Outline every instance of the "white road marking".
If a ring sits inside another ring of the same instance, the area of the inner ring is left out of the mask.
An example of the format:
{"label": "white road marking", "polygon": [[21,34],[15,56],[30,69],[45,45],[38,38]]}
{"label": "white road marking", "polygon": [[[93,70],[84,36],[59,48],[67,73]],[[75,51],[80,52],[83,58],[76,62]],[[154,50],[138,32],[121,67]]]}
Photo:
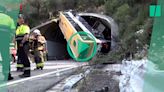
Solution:
{"label": "white road marking", "polygon": [[[44,66],[44,68],[42,69],[49,70],[61,68],[72,67],[76,65],[55,65],[53,66]],[[16,71],[16,69],[17,71],[16,66],[12,66],[11,69],[11,71]],[[37,67],[35,65],[31,65],[31,70],[33,70]]]}
{"label": "white road marking", "polygon": [[[57,62],[45,62],[44,67],[44,69],[48,70],[60,68],[72,67],[76,65],[77,66],[82,65],[86,65],[86,63],[81,64],[83,63],[73,62],[67,62],[59,61]],[[16,71],[17,70],[16,67],[16,63],[15,63],[11,65],[11,71]],[[31,70],[34,70],[36,68],[36,64],[35,63],[31,63]]]}
{"label": "white road marking", "polygon": [[0,87],[8,86],[11,85],[23,82],[34,79],[39,78],[53,74],[65,71],[76,68],[79,66],[74,66],[74,67],[62,69],[56,71],[50,72],[43,74],[30,77],[18,80],[9,82],[4,84],[1,84]]}

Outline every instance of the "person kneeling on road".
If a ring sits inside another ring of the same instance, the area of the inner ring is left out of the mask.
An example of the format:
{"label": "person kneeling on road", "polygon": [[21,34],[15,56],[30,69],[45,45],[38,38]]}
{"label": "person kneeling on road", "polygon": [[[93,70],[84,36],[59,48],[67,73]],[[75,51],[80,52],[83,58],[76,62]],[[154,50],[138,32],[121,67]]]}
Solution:
{"label": "person kneeling on road", "polygon": [[38,29],[37,29],[33,31],[34,35],[34,40],[33,38],[34,45],[33,43],[34,51],[34,58],[36,65],[36,69],[35,70],[41,69],[42,70],[44,66],[44,60],[43,56],[44,46],[46,42],[46,41],[44,37],[44,35],[43,37]]}

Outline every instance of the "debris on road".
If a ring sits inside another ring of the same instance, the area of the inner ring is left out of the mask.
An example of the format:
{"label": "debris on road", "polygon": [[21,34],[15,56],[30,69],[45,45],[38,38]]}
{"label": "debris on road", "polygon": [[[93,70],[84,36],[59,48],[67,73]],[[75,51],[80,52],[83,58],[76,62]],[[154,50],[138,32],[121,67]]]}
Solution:
{"label": "debris on road", "polygon": [[119,72],[120,68],[120,65],[114,64],[112,65],[101,65],[95,66],[92,70],[91,68],[91,72],[74,87],[72,92],[100,92],[98,91],[103,92],[119,92],[119,82],[120,70]]}

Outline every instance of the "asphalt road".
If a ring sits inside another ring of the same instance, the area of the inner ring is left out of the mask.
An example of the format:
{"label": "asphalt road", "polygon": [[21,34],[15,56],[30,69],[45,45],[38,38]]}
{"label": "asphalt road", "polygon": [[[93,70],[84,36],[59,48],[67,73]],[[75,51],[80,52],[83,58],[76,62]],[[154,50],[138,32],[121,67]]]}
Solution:
{"label": "asphalt road", "polygon": [[[72,68],[80,66],[87,63],[82,63],[71,61],[48,61],[44,63],[46,64],[45,65],[44,70],[34,70],[35,66],[35,64],[31,64],[32,68],[31,66],[32,73],[31,71],[32,76],[28,78],[19,78],[18,75],[23,73],[19,72],[16,72],[15,64],[11,65],[11,72],[14,77],[14,80],[8,82],[7,84],[7,88],[8,92],[44,92],[52,87],[61,81],[65,78],[73,74],[73,71],[70,71]],[[64,70],[64,74],[63,72]]]}

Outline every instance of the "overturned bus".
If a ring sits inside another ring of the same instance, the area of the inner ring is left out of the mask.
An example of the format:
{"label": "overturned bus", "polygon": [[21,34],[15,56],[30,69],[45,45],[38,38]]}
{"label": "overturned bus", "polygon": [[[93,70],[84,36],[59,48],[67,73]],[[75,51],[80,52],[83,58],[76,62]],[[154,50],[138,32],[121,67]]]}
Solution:
{"label": "overturned bus", "polygon": [[[79,31],[79,29],[84,31],[94,36],[99,47],[97,50],[100,53],[107,53],[112,50],[117,46],[116,42],[118,39],[118,27],[117,25],[112,18],[109,17],[104,15],[92,13],[78,13],[74,14],[74,13],[67,11],[69,12],[62,12],[58,13],[60,14],[58,19],[54,19],[35,27],[32,29],[30,30],[32,31],[36,29],[39,29],[41,32],[44,37],[45,35],[45,37],[47,41],[47,52],[48,50],[47,56],[48,60],[59,60],[70,59],[70,57],[67,51],[67,42],[68,40],[71,36],[72,35]],[[77,58],[79,56],[76,49],[75,49],[72,44],[72,52]],[[82,39],[83,42],[89,42],[89,43],[91,47],[92,42],[86,41],[85,41]],[[79,39],[83,37],[79,36]],[[92,50],[91,48],[88,50]]]}

